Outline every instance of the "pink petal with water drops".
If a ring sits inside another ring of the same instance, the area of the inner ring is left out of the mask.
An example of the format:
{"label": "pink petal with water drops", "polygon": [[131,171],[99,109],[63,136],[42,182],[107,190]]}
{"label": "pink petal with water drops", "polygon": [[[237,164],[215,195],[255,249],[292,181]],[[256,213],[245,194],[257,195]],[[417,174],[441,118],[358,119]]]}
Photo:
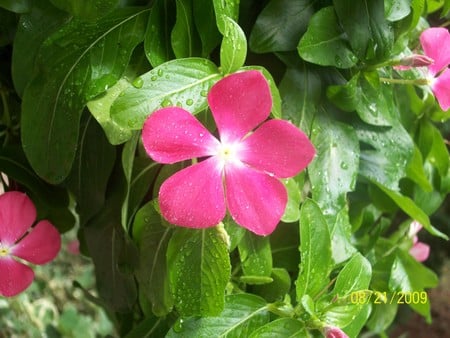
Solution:
{"label": "pink petal with water drops", "polygon": [[34,278],[34,274],[33,270],[29,267],[23,264],[16,261],[9,256],[4,257],[0,257],[0,295],[7,297],[11,297],[16,295],[28,288],[32,282]]}
{"label": "pink petal with water drops", "polygon": [[282,178],[293,177],[306,167],[311,161],[315,154],[315,149],[305,134],[292,124],[283,120],[269,120],[261,125],[255,132],[243,140],[242,145],[242,149],[239,153],[240,160],[260,170],[263,170],[276,176]]}
{"label": "pink petal with water drops", "polygon": [[428,67],[433,76],[437,74],[441,70],[449,65],[450,61],[450,34],[446,28],[436,27],[432,27],[434,28],[429,28],[422,32],[420,38],[421,44],[425,54],[433,59],[434,63]]}
{"label": "pink petal with water drops", "polygon": [[269,117],[272,106],[272,100],[270,90],[267,81],[259,71],[251,70],[226,76],[212,87],[208,95],[208,102],[210,107],[219,131],[221,141],[226,143],[236,141],[240,139]]}
{"label": "pink petal with water drops", "polygon": [[15,191],[11,191],[0,195],[0,242],[8,246],[12,246],[32,225],[36,218],[36,210],[34,204],[26,194]]}
{"label": "pink petal with water drops", "polygon": [[435,96],[442,110],[447,111],[450,107],[450,69],[446,69],[440,76],[435,79],[432,85],[432,89]]}
{"label": "pink petal with water drops", "polygon": [[50,222],[43,220],[38,223],[21,241],[11,248],[11,254],[34,264],[44,264],[54,259],[57,255],[61,247],[61,237],[58,231]]}
{"label": "pink petal with water drops", "polygon": [[143,145],[151,158],[157,162],[169,164],[198,157],[202,157],[213,154],[215,149],[217,149],[219,142],[190,112],[178,107],[167,107],[153,112],[146,120],[143,127],[142,136]]}
{"label": "pink petal with water drops", "polygon": [[430,246],[422,242],[416,242],[410,250],[410,254],[419,262],[422,262],[426,260],[429,256],[430,250]]}
{"label": "pink petal with water drops", "polygon": [[279,180],[266,174],[250,168],[243,164],[227,163],[225,170],[226,197],[228,208],[232,217],[237,223],[258,235],[268,235],[273,232],[280,220],[285,210],[287,202],[287,193],[285,188]]}
{"label": "pink petal with water drops", "polygon": [[173,224],[186,227],[195,228],[203,228],[217,225],[225,216],[226,210],[221,168],[218,164],[216,158],[211,158],[186,168],[176,173],[165,181],[160,188],[159,197],[160,210],[164,218]]}

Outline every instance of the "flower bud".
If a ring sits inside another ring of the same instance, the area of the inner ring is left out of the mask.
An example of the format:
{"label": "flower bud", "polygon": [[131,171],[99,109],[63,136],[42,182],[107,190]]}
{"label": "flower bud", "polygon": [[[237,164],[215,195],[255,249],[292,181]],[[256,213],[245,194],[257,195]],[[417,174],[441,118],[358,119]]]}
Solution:
{"label": "flower bud", "polygon": [[325,327],[324,330],[324,334],[326,338],[349,338],[340,328],[336,327]]}
{"label": "flower bud", "polygon": [[403,58],[399,61],[399,65],[403,66],[414,67],[419,67],[428,66],[434,63],[433,59],[425,55],[417,54],[412,54],[414,55],[410,55]]}

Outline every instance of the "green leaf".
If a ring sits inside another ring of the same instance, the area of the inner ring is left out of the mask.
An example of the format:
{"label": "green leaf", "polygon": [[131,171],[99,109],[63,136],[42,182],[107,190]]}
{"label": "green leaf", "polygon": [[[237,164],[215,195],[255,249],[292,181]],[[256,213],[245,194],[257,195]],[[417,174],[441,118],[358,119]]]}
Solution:
{"label": "green leaf", "polygon": [[137,277],[139,282],[139,286],[149,300],[152,305],[152,313],[159,317],[164,316],[170,312],[173,306],[174,302],[172,295],[170,291],[166,259],[166,253],[169,241],[174,230],[163,225],[164,222],[157,210],[157,201],[153,200],[144,205],[136,214],[133,225],[133,237],[138,246],[140,257],[139,269],[137,271]]}
{"label": "green leaf", "polygon": [[111,111],[112,119],[119,125],[125,128],[138,130],[141,129],[145,119],[148,115],[159,108],[167,106],[179,106],[195,114],[206,108],[207,104],[206,98],[208,91],[213,84],[221,78],[217,68],[211,61],[199,58],[189,58],[170,61],[159,66],[140,77],[141,88],[129,88],[122,92],[113,104]]}
{"label": "green leaf", "polygon": [[372,307],[368,305],[362,307],[362,308],[356,316],[351,322],[351,323],[341,329],[350,337],[359,337],[360,335],[360,331],[364,328],[366,324],[368,319],[372,312]]}
{"label": "green leaf", "polygon": [[282,182],[287,190],[288,196],[288,200],[284,214],[281,220],[286,223],[290,223],[298,221],[300,217],[300,210],[299,208],[301,200],[301,193],[298,184],[294,178],[290,178],[282,180]]}
{"label": "green leaf", "polygon": [[433,188],[431,184],[428,180],[425,172],[424,167],[422,156],[419,149],[415,145],[413,156],[407,167],[406,173],[408,178],[409,178],[419,185],[423,190],[427,192],[432,192]]}
{"label": "green leaf", "polygon": [[440,176],[446,176],[449,168],[450,156],[445,143],[443,137],[441,133],[430,121],[425,120],[420,124],[418,145],[425,159],[426,159],[431,163],[438,169]]}
{"label": "green leaf", "polygon": [[272,280],[270,279],[264,279],[252,278],[255,277],[270,277],[272,270],[272,255],[270,245],[269,237],[265,237],[259,236],[247,231],[241,241],[239,242],[238,247],[243,275],[246,277],[245,281],[257,284],[259,279],[263,283]]}
{"label": "green leaf", "polygon": [[249,333],[254,332],[262,326],[269,322],[269,314],[266,302],[261,298],[251,294],[242,294],[230,295],[226,297],[225,306],[219,317],[211,317],[191,318],[184,320],[182,326],[176,329],[172,328],[167,334],[167,338],[179,337],[188,338],[208,337],[229,338],[237,338],[244,337]]}
{"label": "green leaf", "polygon": [[314,122],[311,140],[316,149],[317,155],[309,167],[308,171],[312,186],[313,199],[317,202],[326,216],[330,216],[334,215],[346,205],[346,193],[354,189],[359,167],[359,156],[360,152],[357,136],[354,130],[351,126],[333,120],[325,113],[317,116]]}
{"label": "green leaf", "polygon": [[221,35],[218,30],[216,23],[216,18],[214,9],[214,5],[212,1],[193,0],[193,9],[194,21],[199,35],[202,43],[202,57],[207,57],[214,49],[220,42]]}
{"label": "green leaf", "polygon": [[330,234],[332,246],[332,257],[335,264],[343,262],[353,256],[357,250],[351,243],[352,229],[349,219],[348,213],[348,209],[349,208],[345,207],[337,214],[335,223],[333,225],[330,229]]}
{"label": "green leaf", "polygon": [[76,17],[89,20],[94,20],[104,16],[113,10],[118,4],[120,0],[50,0],[52,4]]}
{"label": "green leaf", "polygon": [[220,314],[224,306],[224,291],[230,277],[231,270],[227,246],[226,235],[223,228],[217,227],[199,230],[189,229],[176,229],[168,245],[167,256],[170,286],[175,300],[175,306],[178,312],[182,317],[193,316],[214,316]]}
{"label": "green leaf", "polygon": [[398,304],[392,304],[386,303],[388,304],[378,304],[374,307],[370,318],[367,323],[367,327],[372,331],[379,334],[382,333],[390,327],[396,316],[398,308]]}
{"label": "green leaf", "polygon": [[301,39],[297,48],[300,56],[306,61],[324,66],[334,66],[338,68],[350,68],[354,66],[358,60],[349,47],[341,28],[340,28],[333,6],[323,8],[312,17],[308,25],[308,29]]}
{"label": "green leaf", "polygon": [[397,190],[400,179],[406,176],[406,168],[408,163],[412,157],[414,150],[414,145],[409,135],[400,123],[396,123],[391,127],[377,127],[359,123],[354,125],[362,147],[360,159],[360,174],[367,178],[375,181],[392,190]]}
{"label": "green leaf", "polygon": [[408,215],[413,219],[417,221],[429,232],[433,235],[440,237],[444,239],[448,239],[448,236],[432,226],[428,217],[423,210],[422,210],[409,198],[378,183],[374,181],[372,181],[376,186],[392,199],[392,201],[404,211]]}
{"label": "green leaf", "polygon": [[307,25],[314,10],[313,5],[315,1],[309,0],[299,0],[295,1],[287,0],[271,0],[259,15],[250,35],[250,47],[254,52],[261,53],[280,51],[286,51],[295,50],[302,34],[306,31]]}
{"label": "green leaf", "polygon": [[355,2],[350,2],[346,0],[333,0],[335,10],[340,22],[341,26],[347,35],[353,51],[360,60],[383,60],[390,52],[393,45],[394,37],[393,30],[385,18],[384,1],[380,0],[363,0]]}
{"label": "green leaf", "polygon": [[86,104],[89,110],[103,129],[109,142],[114,145],[120,144],[130,139],[132,135],[131,131],[120,126],[111,119],[110,112],[111,107],[115,99],[119,96],[121,92],[132,85],[126,79],[122,78],[113,86],[108,89],[105,95],[101,96],[90,101]]}
{"label": "green leaf", "polygon": [[227,215],[223,221],[222,221],[224,225],[226,231],[229,237],[229,250],[230,252],[234,250],[240,242],[244,236],[247,231],[246,229],[240,226],[233,220],[231,216]]}
{"label": "green leaf", "polygon": [[225,16],[222,18],[223,24],[224,22],[223,38],[220,50],[220,56],[221,70],[223,74],[228,74],[237,71],[245,62],[247,54],[247,43],[245,34],[239,25],[229,17]]}
{"label": "green leaf", "polygon": [[173,50],[176,58],[185,58],[194,56],[200,53],[197,52],[199,43],[197,34],[194,26],[192,14],[192,0],[175,0],[176,4],[176,21],[171,33],[171,41]]}
{"label": "green leaf", "polygon": [[175,57],[171,46],[171,30],[175,20],[170,14],[175,12],[174,2],[171,0],[156,0],[152,8],[149,19],[144,41],[145,53],[150,63],[154,68],[174,58]]}
{"label": "green leaf", "polygon": [[300,248],[301,256],[299,277],[296,282],[296,292],[297,300],[300,300],[305,294],[313,297],[320,293],[329,281],[328,277],[331,269],[331,239],[326,221],[318,205],[313,201],[308,199],[302,205],[300,217]]}
{"label": "green leaf", "polygon": [[165,335],[168,330],[166,326],[168,324],[161,318],[152,316],[144,319],[129,332],[127,334],[124,338],[141,338],[162,337]]}
{"label": "green leaf", "polygon": [[226,25],[223,18],[229,18],[236,22],[238,21],[239,15],[239,0],[213,0],[213,4],[218,28],[223,35],[226,29]]}
{"label": "green leaf", "polygon": [[[31,80],[34,74],[34,64],[40,47],[45,39],[60,27],[68,18],[67,14],[57,9],[47,1],[33,1],[30,13],[22,14],[18,23],[13,45],[12,68],[12,75],[15,89],[20,97],[22,95],[26,86]],[[13,1],[15,4],[17,1]]]}
{"label": "green leaf", "polygon": [[248,338],[269,338],[278,337],[301,338],[308,337],[306,330],[303,324],[299,321],[295,319],[291,318],[279,318],[261,327],[252,333]]}
{"label": "green leaf", "polygon": [[79,135],[79,122],[83,108],[88,101],[114,84],[120,78],[128,63],[132,50],[142,39],[147,10],[120,9],[94,23],[84,23],[73,19],[62,29],[50,37],[41,48],[38,59],[40,71],[24,92],[22,107],[22,138],[24,150],[32,166],[38,174],[50,182],[59,183],[69,174],[73,163]]}
{"label": "green leaf", "polygon": [[384,7],[385,15],[386,19],[390,21],[396,21],[400,20],[404,18],[410,14],[411,10],[410,6],[411,0],[386,0],[384,3]]}
{"label": "green leaf", "polygon": [[273,268],[271,276],[272,282],[266,284],[260,285],[254,285],[252,288],[253,293],[257,294],[261,296],[269,302],[282,301],[285,295],[289,293],[291,285],[291,279],[289,274],[287,270],[279,268]]}
{"label": "green leaf", "polygon": [[270,238],[272,253],[273,266],[281,267],[284,268],[294,275],[298,275],[298,268],[300,259],[299,246],[300,242],[299,229],[298,225],[294,223],[289,225],[285,224],[279,225],[271,235]]}
{"label": "green leaf", "polygon": [[116,155],[116,151],[112,145],[107,141],[101,128],[90,114],[84,114],[81,121],[79,143],[73,167],[66,181],[69,189],[74,195],[76,199],[76,210],[79,216],[80,226],[84,225],[90,218],[102,208],[105,201],[107,184],[114,165]]}
{"label": "green leaf", "polygon": [[26,13],[30,11],[32,6],[32,1],[30,0],[0,0],[0,7],[1,7],[9,11],[17,13]]}

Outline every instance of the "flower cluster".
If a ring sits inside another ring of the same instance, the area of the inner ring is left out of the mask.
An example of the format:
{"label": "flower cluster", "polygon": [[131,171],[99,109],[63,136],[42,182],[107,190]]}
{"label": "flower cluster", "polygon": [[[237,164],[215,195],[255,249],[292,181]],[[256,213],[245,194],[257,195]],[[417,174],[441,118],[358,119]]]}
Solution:
{"label": "flower cluster", "polygon": [[59,251],[61,246],[61,239],[58,231],[48,220],[43,220],[34,225],[36,217],[36,210],[32,201],[24,194],[19,192],[11,191],[0,195],[0,295],[8,297],[15,296],[29,287],[34,278],[34,272],[24,261],[34,264],[40,265],[48,263],[55,258]]}
{"label": "flower cluster", "polygon": [[178,172],[165,181],[160,188],[159,199],[161,213],[172,224],[194,228],[203,228],[217,225],[225,216],[227,209],[236,223],[259,235],[268,235],[273,231],[284,213],[287,202],[287,192],[280,178],[287,178],[295,176],[309,164],[315,155],[315,149],[305,134],[292,124],[284,120],[272,119],[268,120],[272,106],[272,99],[268,83],[260,72],[252,70],[233,74],[225,77],[213,86],[208,94],[207,100],[217,127],[220,140],[215,137],[188,111],[177,107],[167,107],[153,112],[145,121],[142,133],[143,144],[150,157],[157,162],[169,164],[185,160],[195,159],[196,163]]}

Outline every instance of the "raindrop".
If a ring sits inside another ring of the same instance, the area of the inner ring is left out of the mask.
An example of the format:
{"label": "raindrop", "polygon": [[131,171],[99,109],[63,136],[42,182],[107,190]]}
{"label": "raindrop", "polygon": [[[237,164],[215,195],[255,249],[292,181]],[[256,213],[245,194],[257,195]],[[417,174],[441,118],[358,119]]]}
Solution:
{"label": "raindrop", "polygon": [[207,91],[206,90],[202,90],[200,93],[200,94],[202,97],[206,97],[207,95]]}
{"label": "raindrop", "polygon": [[155,81],[159,78],[155,75],[151,77],[151,81]]}
{"label": "raindrop", "polygon": [[173,330],[178,333],[182,331],[183,329],[183,324],[184,320],[182,318],[178,318],[173,327]]}
{"label": "raindrop", "polygon": [[340,167],[345,170],[348,169],[348,164],[345,162],[341,162]]}
{"label": "raindrop", "polygon": [[141,77],[139,77],[135,79],[132,83],[132,84],[135,88],[139,88],[138,89],[143,87],[144,81]]}
{"label": "raindrop", "polygon": [[186,102],[187,105],[190,106],[195,102],[191,99],[187,99]]}
{"label": "raindrop", "polygon": [[172,102],[168,99],[164,99],[161,104],[162,107],[167,107],[172,105]]}
{"label": "raindrop", "polygon": [[163,70],[162,69],[158,69],[157,73],[159,77],[160,75],[160,78],[163,74]]}

